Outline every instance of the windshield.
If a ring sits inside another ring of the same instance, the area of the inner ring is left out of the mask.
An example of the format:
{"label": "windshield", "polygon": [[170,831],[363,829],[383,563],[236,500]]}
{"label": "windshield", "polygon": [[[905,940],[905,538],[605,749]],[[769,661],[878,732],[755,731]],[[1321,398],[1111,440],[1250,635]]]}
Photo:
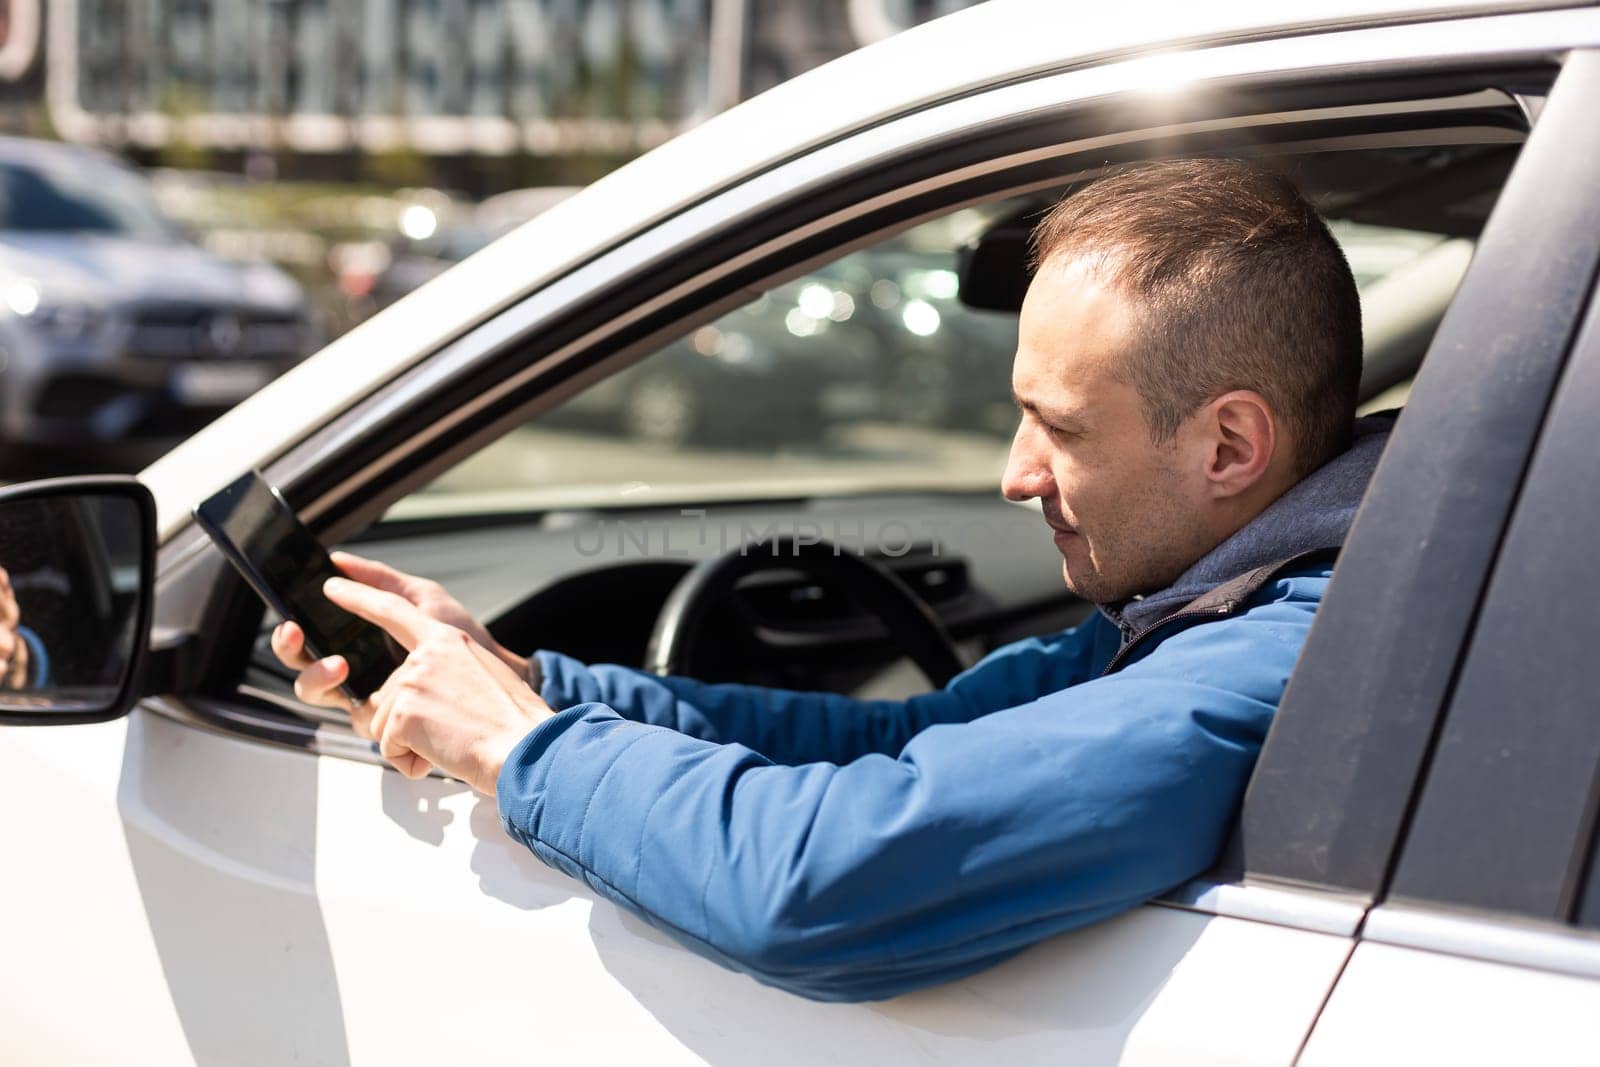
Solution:
{"label": "windshield", "polygon": [[0,160],[0,231],[106,233],[170,240],[176,231],[159,212],[139,179],[115,167],[87,158],[66,163],[22,163]]}

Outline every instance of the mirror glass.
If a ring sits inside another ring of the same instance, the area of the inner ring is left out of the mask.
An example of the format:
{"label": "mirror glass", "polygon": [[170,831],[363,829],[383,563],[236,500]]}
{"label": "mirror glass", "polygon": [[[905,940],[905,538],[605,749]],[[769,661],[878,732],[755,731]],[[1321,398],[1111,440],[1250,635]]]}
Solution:
{"label": "mirror glass", "polygon": [[140,573],[143,530],[139,505],[127,495],[78,493],[0,501],[0,711],[81,713],[108,709],[115,703],[132,663],[141,602]]}

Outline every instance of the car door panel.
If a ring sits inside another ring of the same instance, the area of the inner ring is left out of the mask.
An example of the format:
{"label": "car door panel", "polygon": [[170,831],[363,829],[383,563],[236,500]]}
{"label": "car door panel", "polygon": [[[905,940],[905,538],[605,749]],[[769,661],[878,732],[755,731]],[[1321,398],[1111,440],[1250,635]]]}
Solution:
{"label": "car door panel", "polygon": [[0,876],[5,907],[0,908],[0,939],[6,963],[0,966],[0,1001],[11,1006],[0,1032],[0,1064],[96,1063],[165,1064],[190,1061],[182,1023],[170,994],[159,943],[133,863],[129,831],[119,806],[119,785],[132,722],[127,719],[92,725],[6,730],[6,771],[0,778],[0,854],[6,858]]}
{"label": "car door panel", "polygon": [[[495,1061],[524,1046],[555,1062],[623,1062],[924,1063],[1057,1062],[1066,1049],[1075,1063],[1165,1063],[1179,1049],[1230,1063],[1290,1063],[1349,950],[1351,939],[1164,906],[1147,906],[1111,922],[1052,940],[973,978],[877,1004],[817,1004],[757,983],[688,952],[643,922],[545,866],[502,834],[493,802],[442,780],[407,781],[391,770],[322,758],[316,770],[315,887],[353,1062],[396,1062],[438,1058]],[[306,965],[314,980],[322,964],[314,956]]]}
{"label": "car door panel", "polygon": [[1299,1061],[1302,1067],[1357,1064],[1374,1066],[1428,1063],[1503,1065],[1518,1063],[1555,1065],[1595,1063],[1595,1020],[1600,1017],[1600,980],[1365,941],[1356,948]]}
{"label": "car door panel", "polygon": [[[1179,1053],[1202,1062],[1289,1064],[1350,947],[1349,938],[1158,905],[1052,940],[974,978],[877,1004],[820,1004],[797,998],[710,963],[540,862],[501,833],[493,802],[445,779],[407,780],[387,769],[229,738],[139,710],[126,722],[32,733],[28,755],[0,787],[14,808],[47,790],[59,797],[48,820],[7,820],[7,845],[21,855],[49,854],[45,834],[73,830],[82,860],[16,886],[4,918],[4,940],[29,966],[5,969],[6,993],[41,1001],[40,1010],[0,1035],[5,1062],[213,1063],[506,1061],[508,1049],[563,1063],[670,1062],[883,1063],[1057,1062],[1066,1048],[1075,1063],[1166,1063]],[[66,898],[81,917],[68,942],[59,924],[28,921]],[[79,780],[61,796],[61,765],[77,766]],[[119,781],[116,797],[94,795],[93,781]]]}
{"label": "car door panel", "polygon": [[[1600,741],[1588,662],[1597,635],[1590,593],[1600,581],[1590,534],[1597,517],[1594,396],[1600,385],[1600,306],[1595,303],[1593,250],[1564,285],[1575,296],[1577,325],[1561,331],[1565,362],[1520,478],[1512,511],[1473,615],[1474,631],[1466,642],[1385,890],[1385,902],[1370,912],[1358,946],[1309,1042],[1305,1062],[1593,1063],[1596,1057],[1594,1020],[1600,1017],[1600,941],[1584,911],[1585,894],[1593,894]],[[1591,169],[1586,184],[1561,183],[1594,216],[1600,181]],[[1575,56],[1572,66],[1600,79],[1600,56]]]}

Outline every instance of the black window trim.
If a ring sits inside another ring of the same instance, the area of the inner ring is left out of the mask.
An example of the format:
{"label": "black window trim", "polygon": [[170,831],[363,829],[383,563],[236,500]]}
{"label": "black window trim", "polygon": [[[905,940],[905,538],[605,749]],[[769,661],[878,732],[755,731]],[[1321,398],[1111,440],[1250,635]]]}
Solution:
{"label": "black window trim", "polygon": [[[1472,643],[1466,652],[1389,888],[1389,899],[1408,904],[1438,904],[1559,924],[1600,925],[1600,914],[1583,913],[1585,880],[1593,893],[1597,813],[1600,809],[1600,723],[1585,639],[1595,632],[1592,591],[1600,581],[1592,531],[1600,528],[1600,465],[1595,464],[1594,443],[1600,435],[1600,295],[1591,287],[1589,306],[1538,439],[1487,586]],[[1588,186],[1578,186],[1590,199],[1589,229],[1600,230],[1600,168],[1593,168]],[[1596,72],[1588,91],[1600,91],[1600,53],[1588,55]]]}
{"label": "black window trim", "polygon": [[1235,851],[1248,878],[1359,894],[1372,901],[1382,893],[1513,503],[1600,261],[1600,131],[1588,109],[1600,90],[1600,51],[1579,51],[1569,57],[1499,199],[1462,286],[1440,327],[1357,520],[1277,716],[1247,796]]}

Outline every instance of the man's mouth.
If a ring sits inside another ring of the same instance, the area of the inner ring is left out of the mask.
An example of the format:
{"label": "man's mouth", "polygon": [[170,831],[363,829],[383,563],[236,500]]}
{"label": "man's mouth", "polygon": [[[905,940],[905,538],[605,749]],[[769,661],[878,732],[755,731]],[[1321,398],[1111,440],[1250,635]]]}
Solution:
{"label": "man's mouth", "polygon": [[1054,538],[1058,545],[1070,538],[1077,536],[1077,532],[1071,527],[1062,522],[1054,521],[1047,515],[1045,519],[1046,523],[1053,530]]}

